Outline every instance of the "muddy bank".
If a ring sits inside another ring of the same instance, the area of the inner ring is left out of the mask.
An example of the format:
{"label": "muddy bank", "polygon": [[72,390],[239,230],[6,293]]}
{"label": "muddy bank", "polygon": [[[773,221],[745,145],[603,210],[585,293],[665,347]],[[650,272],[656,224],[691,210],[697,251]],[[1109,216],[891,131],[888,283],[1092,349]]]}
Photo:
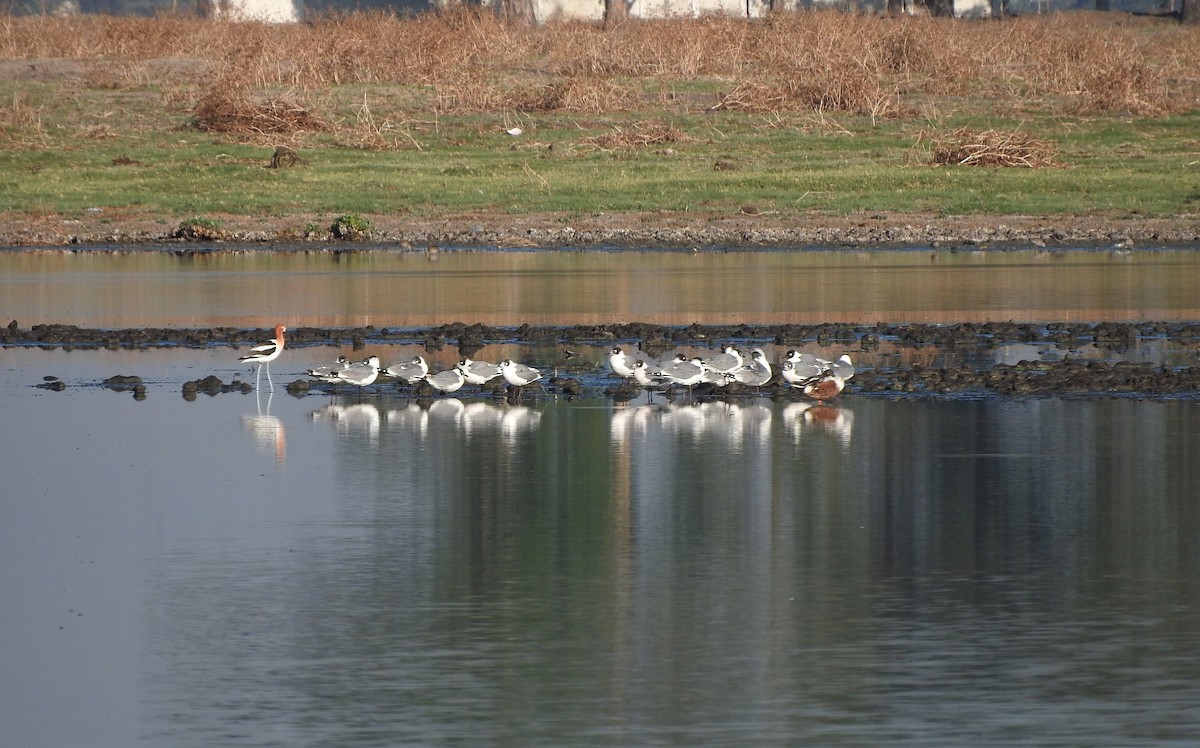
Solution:
{"label": "muddy bank", "polygon": [[[1092,345],[1120,350],[1146,339],[1164,339],[1184,348],[1200,344],[1200,322],[1172,322],[1151,321],[1136,323],[1020,323],[1010,322],[934,324],[694,325],[679,327],[637,323],[603,325],[494,327],[480,324],[456,323],[421,329],[376,327],[340,328],[300,327],[288,330],[289,350],[311,346],[350,346],[357,350],[371,344],[421,344],[431,351],[455,345],[463,355],[470,355],[490,343],[570,344],[603,346],[615,342],[633,342],[644,352],[654,355],[680,345],[714,346],[728,342],[739,344],[758,341],[780,346],[813,342],[822,345],[843,344],[850,350],[869,350],[884,340],[903,347],[969,348],[983,351],[1007,343],[1044,344],[1067,350]],[[152,347],[203,348],[217,346],[237,348],[258,343],[272,335],[270,330],[223,327],[102,329],[45,323],[24,327],[14,319],[0,330],[0,344],[11,346],[51,346],[72,349],[136,349]]]}
{"label": "muddy bank", "polygon": [[0,215],[0,245],[91,247],[176,244],[212,247],[247,245],[278,249],[334,247],[344,251],[368,247],[425,249],[434,246],[465,248],[535,249],[616,247],[621,248],[762,247],[785,248],[1005,247],[1010,246],[1130,248],[1141,246],[1200,245],[1200,220],[1190,217],[1155,219],[1095,217],[968,216],[948,217],[931,214],[873,214],[822,216],[698,212],[686,213],[498,216],[478,213],[434,218],[375,215],[365,216],[374,228],[368,236],[355,241],[335,240],[329,232],[308,232],[305,226],[329,224],[329,216],[252,217],[220,216],[220,230],[197,235],[159,217],[84,215],[79,217]]}

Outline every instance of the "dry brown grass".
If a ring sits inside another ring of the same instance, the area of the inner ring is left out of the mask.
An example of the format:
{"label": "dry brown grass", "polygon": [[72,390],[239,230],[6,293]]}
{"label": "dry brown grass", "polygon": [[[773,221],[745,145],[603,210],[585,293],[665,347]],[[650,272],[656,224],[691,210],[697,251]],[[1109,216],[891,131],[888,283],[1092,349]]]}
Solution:
{"label": "dry brown grass", "polygon": [[625,111],[637,103],[634,92],[611,78],[593,75],[574,75],[553,81],[537,89],[517,92],[509,95],[509,107],[517,111],[526,112],[554,112],[597,113]]}
{"label": "dry brown grass", "polygon": [[1154,115],[1196,106],[1200,85],[1200,29],[1112,14],[1075,13],[978,23],[936,18],[893,18],[826,11],[778,13],[756,21],[718,16],[687,20],[629,22],[607,32],[592,24],[562,21],[534,28],[508,24],[480,8],[463,7],[405,19],[379,12],[340,14],[291,25],[208,21],[183,17],[139,18],[84,16],[70,18],[8,17],[0,27],[0,60],[67,59],[98,64],[84,83],[98,89],[171,84],[208,92],[214,79],[250,90],[398,84],[430,88],[424,105],[429,112],[589,111],[630,108],[642,88],[688,85],[725,90],[720,108],[760,113],[808,111],[864,112],[895,115],[910,111],[905,98],[981,96],[1002,105],[1084,112],[1125,112]]}
{"label": "dry brown grass", "polygon": [[678,144],[696,140],[679,128],[666,123],[645,121],[636,123],[629,127],[615,126],[607,133],[581,139],[580,144],[603,150],[627,150],[658,146]]}
{"label": "dry brown grass", "polygon": [[319,132],[331,129],[329,124],[309,111],[305,106],[286,96],[257,98],[247,89],[235,86],[218,85],[208,90],[192,110],[193,117],[190,126],[197,131],[222,133],[238,136],[254,136],[283,134],[292,135],[307,132]]}
{"label": "dry brown grass", "polygon": [[40,107],[31,104],[20,95],[15,95],[12,99],[0,108],[0,148],[29,149],[39,149],[47,147],[49,142]]}
{"label": "dry brown grass", "polygon": [[932,138],[931,159],[934,164],[941,165],[1042,168],[1058,166],[1054,161],[1058,151],[1052,143],[1019,130],[1002,130],[990,129],[979,131],[968,128],[959,128],[948,135]]}

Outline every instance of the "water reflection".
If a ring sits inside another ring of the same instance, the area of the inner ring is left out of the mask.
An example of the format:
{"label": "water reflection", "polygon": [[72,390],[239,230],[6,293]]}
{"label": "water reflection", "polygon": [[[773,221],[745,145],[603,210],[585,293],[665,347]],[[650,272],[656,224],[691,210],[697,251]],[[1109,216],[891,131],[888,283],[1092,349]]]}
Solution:
{"label": "water reflection", "polygon": [[836,439],[845,447],[849,446],[853,428],[853,411],[847,408],[803,402],[795,402],[783,407],[782,416],[793,439],[797,444],[805,433],[812,432],[822,435],[826,435]]}
{"label": "water reflection", "polygon": [[254,393],[256,406],[256,413],[251,415],[243,415],[240,420],[244,430],[249,433],[252,439],[258,447],[274,453],[277,464],[282,466],[286,459],[286,443],[285,430],[281,419],[270,414],[271,403],[275,392],[268,392],[265,398],[266,402],[265,409],[262,403],[263,397],[260,391],[256,389]]}
{"label": "water reflection", "polygon": [[[1194,466],[1200,463],[1200,404],[1186,401],[900,401],[850,397],[836,407],[767,402],[615,406],[605,401],[541,401],[529,408],[459,397],[415,402],[390,397],[267,399],[249,416],[249,396],[224,395],[191,403],[154,393],[142,404],[72,388],[58,394],[0,383],[0,418],[27,426],[0,454],[0,597],[7,601],[0,633],[0,736],[20,745],[177,746],[514,744],[758,745],[1188,744],[1200,736],[1200,512]],[[287,461],[278,461],[274,441],[258,442],[260,413],[287,429]],[[65,453],[76,470],[57,470]]]}
{"label": "water reflection", "polygon": [[746,323],[1038,321],[1173,320],[1200,318],[1193,290],[1200,281],[1200,253],[1187,250],[1145,250],[1117,256],[1097,251],[1046,252],[1035,249],[987,252],[861,251],[856,250],[729,252],[572,252],[566,251],[440,252],[437,263],[426,262],[424,253],[379,251],[350,254],[257,251],[184,255],[152,251],[123,253],[0,251],[0,294],[10,318],[103,327],[255,326],[283,320],[288,326],[375,326],[426,327],[460,321],[493,325],[580,324],[639,321],[673,325]]}

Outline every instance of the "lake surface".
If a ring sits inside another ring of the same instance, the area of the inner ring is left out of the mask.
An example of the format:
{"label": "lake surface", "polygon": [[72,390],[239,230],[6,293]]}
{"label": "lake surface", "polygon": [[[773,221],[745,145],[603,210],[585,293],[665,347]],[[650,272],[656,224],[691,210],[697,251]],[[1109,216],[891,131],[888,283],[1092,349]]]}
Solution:
{"label": "lake surface", "polygon": [[[571,401],[537,392],[515,407],[472,396],[415,403],[392,391],[364,397],[288,396],[279,385],[337,351],[303,348],[276,362],[276,391],[183,399],[180,384],[209,374],[246,376],[229,348],[81,351],[0,347],[0,476],[0,745],[40,747],[515,745],[1196,745],[1200,735],[1200,399],[884,399],[849,394],[828,408],[748,397],[735,403],[617,405],[601,396]],[[118,271],[107,291],[99,256],[82,255],[99,275],[87,283],[73,269],[54,291],[72,315],[55,317],[51,291],[0,296],[0,316],[86,325],[209,324],[219,316],[252,325],[280,319],[303,299],[220,289],[271,287],[242,266],[215,273],[207,307],[173,257],[158,270]],[[1119,292],[1071,289],[1110,305],[1055,309],[1067,318],[1156,319],[1166,306],[1188,320],[1185,295],[1148,288]],[[335,302],[314,301],[314,324],[354,304],[350,286],[374,281],[354,269]],[[113,373],[144,376],[146,400],[99,386]],[[817,314],[785,294],[765,305],[763,314]],[[1149,344],[1129,354],[1189,365],[1179,354]],[[35,271],[0,276],[8,289],[36,287]],[[554,355],[505,343],[499,350],[525,361]],[[892,359],[851,349],[863,366],[885,366]],[[45,374],[67,382],[62,393],[37,389]],[[312,288],[343,282],[326,266]],[[1011,347],[999,357],[1057,355]],[[406,346],[382,346],[389,361],[411,352]],[[741,262],[776,261],[774,253],[749,253]],[[1111,289],[1124,273],[1095,270]],[[171,283],[180,284],[178,311],[166,299]],[[916,273],[910,286],[932,287],[927,273]]]}
{"label": "lake surface", "polygon": [[1200,251],[1176,249],[1129,252],[1020,250],[963,252],[830,250],[816,252],[440,251],[432,262],[424,252],[193,252],[138,251],[119,254],[54,250],[39,252],[0,251],[0,318],[104,327],[303,326],[427,327],[457,321],[502,326],[526,323],[568,325],[634,321],[661,324],[793,323],[848,322],[1089,321],[1200,320]]}

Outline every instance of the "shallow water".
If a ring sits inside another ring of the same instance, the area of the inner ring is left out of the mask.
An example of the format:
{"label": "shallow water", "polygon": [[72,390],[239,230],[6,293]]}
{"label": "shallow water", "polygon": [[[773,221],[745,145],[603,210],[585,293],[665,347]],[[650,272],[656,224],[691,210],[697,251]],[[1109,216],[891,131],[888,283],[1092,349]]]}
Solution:
{"label": "shallow water", "polygon": [[[281,392],[181,399],[178,383],[210,372],[222,351],[4,351],[0,419],[23,426],[0,453],[5,492],[0,504],[0,736],[5,744],[115,746],[505,744],[534,745],[1191,744],[1200,738],[1200,493],[1200,403],[1189,401],[899,401],[848,397],[835,409],[765,401],[673,407],[533,397],[524,408],[463,399],[417,404],[398,398],[293,398]],[[80,384],[138,358],[149,379],[147,400]],[[64,393],[31,388],[43,366],[75,378]]]}
{"label": "shallow water", "polygon": [[[276,391],[182,399],[181,383],[211,375],[247,378],[231,349],[73,350],[0,347],[0,476],[0,744],[29,747],[427,745],[1193,745],[1200,741],[1200,401],[840,398],[835,409],[749,398],[734,404],[617,406],[600,396],[571,402],[536,392],[519,408],[470,397],[415,404],[388,388],[365,397],[287,396],[281,385],[341,353],[400,361],[421,346],[370,346],[360,351],[316,347],[291,350],[274,365]],[[194,256],[0,253],[0,318],[99,326],[409,325],[640,320],[662,322],[1018,319],[1198,319],[1192,253],[909,253],[686,253],[442,253],[434,264],[419,254]],[[1008,344],[985,350],[879,347],[853,353],[860,368],[1086,357],[1191,366],[1195,353],[1152,338],[1121,350]],[[479,358],[513,358],[548,368],[562,363],[562,347],[488,343]],[[99,386],[114,373],[143,376],[146,400]],[[574,364],[602,387],[602,350],[577,346]],[[62,393],[34,388],[47,374],[67,382]],[[459,357],[450,345],[428,355],[444,367]]]}
{"label": "shallow water", "polygon": [[1194,289],[1200,284],[1200,252],[1191,249],[1143,250],[1136,252],[1023,250],[962,252],[829,250],[812,252],[440,251],[433,262],[422,252],[225,252],[177,254],[152,250],[121,253],[0,251],[0,318],[102,327],[307,326],[427,327],[458,321],[491,325],[547,324],[568,325],[634,321],[661,324],[892,322],[1197,320],[1200,308]]}

